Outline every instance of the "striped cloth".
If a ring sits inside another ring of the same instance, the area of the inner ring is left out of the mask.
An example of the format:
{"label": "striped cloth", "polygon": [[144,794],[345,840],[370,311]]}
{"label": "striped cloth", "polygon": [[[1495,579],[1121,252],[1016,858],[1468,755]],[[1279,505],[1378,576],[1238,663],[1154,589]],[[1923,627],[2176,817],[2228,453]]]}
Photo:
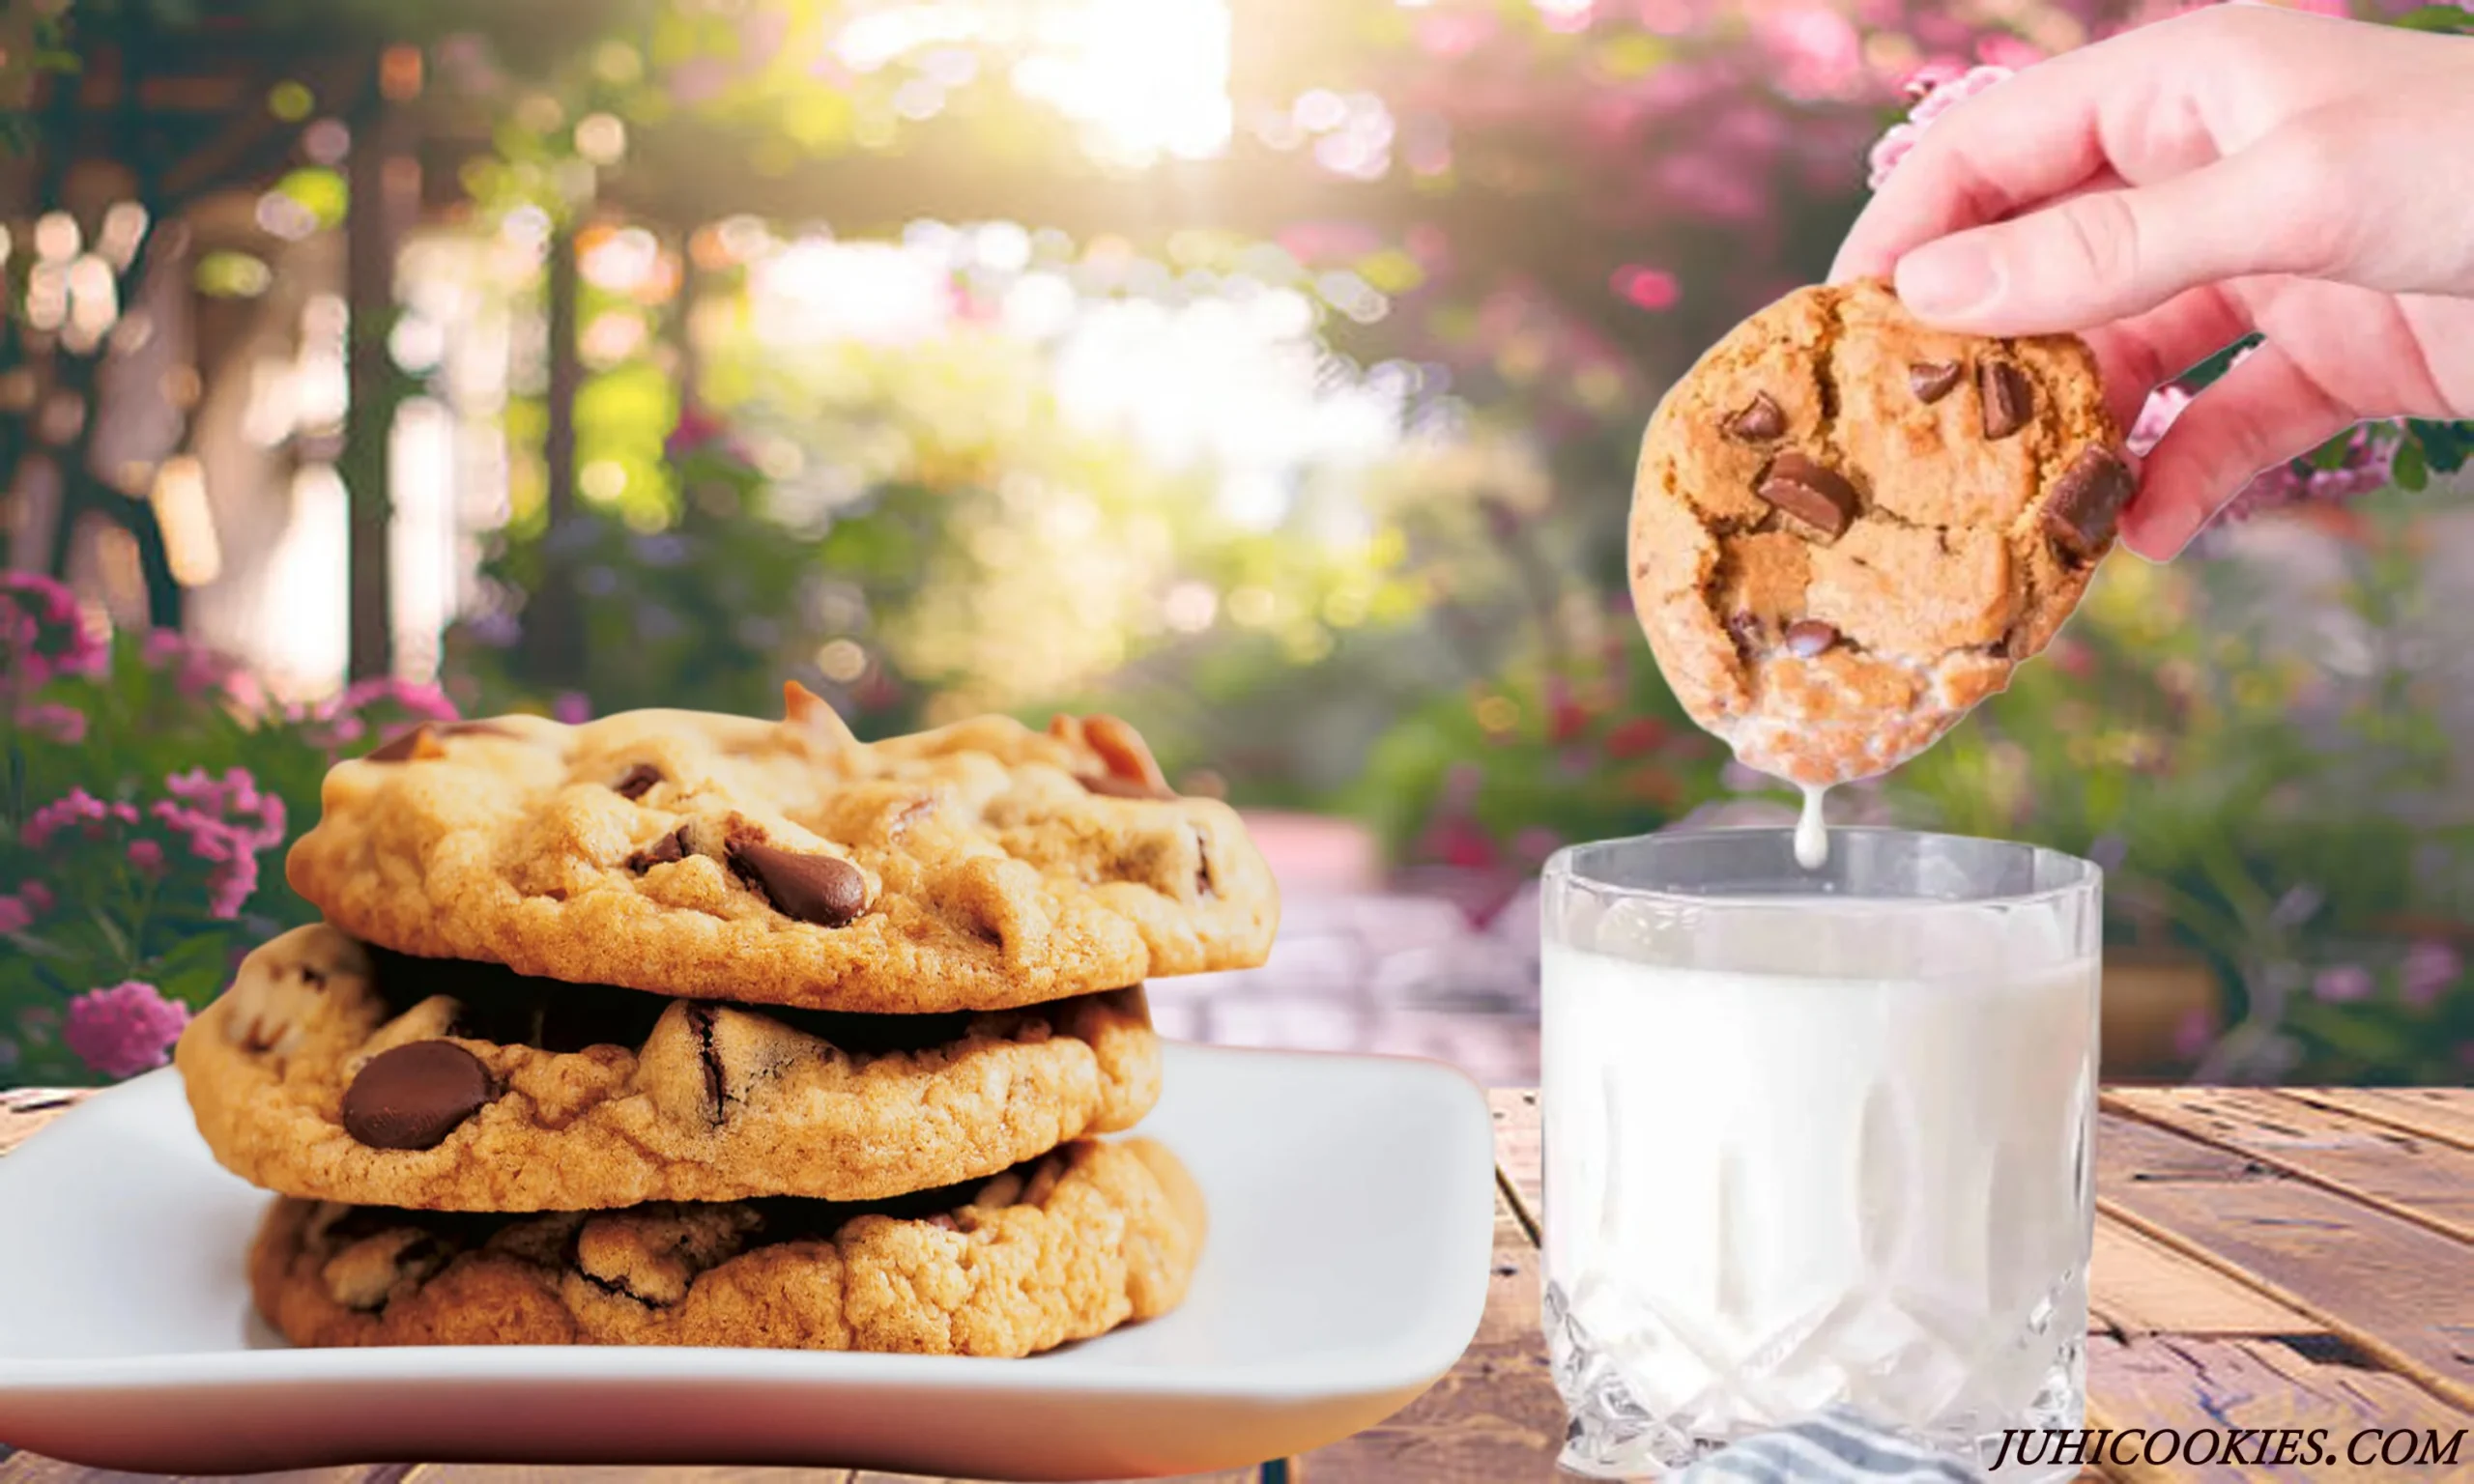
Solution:
{"label": "striped cloth", "polygon": [[1972,1465],[1883,1430],[1849,1410],[1835,1409],[1795,1425],[1751,1437],[1702,1459],[1671,1476],[1670,1484],[1982,1484],[1987,1476]]}

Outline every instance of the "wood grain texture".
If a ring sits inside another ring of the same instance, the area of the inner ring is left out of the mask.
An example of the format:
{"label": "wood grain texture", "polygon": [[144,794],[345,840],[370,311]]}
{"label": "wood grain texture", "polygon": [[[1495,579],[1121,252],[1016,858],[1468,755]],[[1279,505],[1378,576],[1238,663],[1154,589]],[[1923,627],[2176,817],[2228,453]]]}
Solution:
{"label": "wood grain texture", "polygon": [[[95,1469],[19,1452],[0,1458],[0,1484],[138,1484],[176,1477],[187,1484],[208,1484],[216,1479],[245,1480],[247,1484],[396,1484],[408,1471],[408,1466],[390,1465],[295,1470],[240,1476],[165,1476]],[[633,1470],[639,1475],[648,1470]]]}
{"label": "wood grain texture", "polygon": [[84,1098],[87,1090],[0,1089],[0,1156],[4,1156]]}
{"label": "wood grain texture", "polygon": [[2287,1089],[2287,1095],[2321,1107],[2344,1111],[2465,1150],[2474,1151],[2474,1089]]}
{"label": "wood grain texture", "polygon": [[1542,1150],[1539,1094],[1534,1090],[1497,1089],[1487,1094],[1495,1127],[1499,1170],[1522,1213],[1534,1230],[1542,1226]]}
{"label": "wood grain texture", "polygon": [[2107,1113],[2097,1145],[2100,1208],[2117,1219],[2317,1321],[2364,1353],[2460,1407],[2474,1408],[2474,1247],[2289,1176],[2249,1157],[2151,1126]]}
{"label": "wood grain texture", "polygon": [[[2403,1479],[2466,1479],[2467,1469],[2401,1470],[2375,1461],[2363,1466],[2346,1462],[2343,1452],[2364,1429],[2428,1429],[2444,1440],[2474,1422],[2397,1376],[2313,1360],[2281,1342],[2157,1336],[2126,1342],[2094,1340],[2088,1355],[2089,1426],[2118,1435],[2098,1442],[2106,1474],[2122,1484],[2287,1484],[2307,1478],[2313,1484],[2391,1484]],[[2260,1442],[2238,1443],[2238,1463],[2215,1456],[2227,1443],[2226,1429],[2326,1429],[2322,1446],[2335,1455],[2313,1465],[2300,1462],[2308,1441],[2297,1441],[2295,1459],[2283,1465],[2255,1462]],[[2204,1464],[2170,1457],[2168,1445],[2153,1436],[2158,1429],[2215,1436]],[[2133,1447],[2127,1433],[2143,1429]]]}
{"label": "wood grain texture", "polygon": [[2158,1334],[2208,1337],[2325,1334],[2325,1326],[2229,1276],[2110,1217],[2098,1217],[2090,1271],[2090,1330],[2124,1339]]}
{"label": "wood grain texture", "polygon": [[2244,1155],[2291,1175],[2466,1242],[2474,1242],[2474,1152],[2279,1092],[2251,1089],[2195,1089],[2172,1093],[2144,1089],[2114,1089],[2105,1094],[2105,1107]]}

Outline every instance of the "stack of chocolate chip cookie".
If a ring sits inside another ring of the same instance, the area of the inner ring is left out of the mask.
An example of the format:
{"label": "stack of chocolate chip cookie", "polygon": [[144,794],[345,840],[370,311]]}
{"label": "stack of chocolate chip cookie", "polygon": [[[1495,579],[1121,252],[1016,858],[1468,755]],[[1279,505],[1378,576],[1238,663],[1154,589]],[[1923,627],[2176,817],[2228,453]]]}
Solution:
{"label": "stack of chocolate chip cookie", "polygon": [[184,1036],[176,1055],[201,1134],[225,1166],[279,1195],[248,1261],[259,1308],[295,1343],[655,1343],[1024,1356],[1176,1305],[1200,1254],[1205,1219],[1197,1188],[1168,1150],[1147,1139],[1099,1140],[1136,1125],[1157,1099],[1162,1067],[1141,986],[1146,976],[1254,965],[1268,954],[1278,904],[1268,870],[1224,804],[1173,795],[1137,733],[1112,718],[1060,718],[1044,733],[996,716],[874,744],[857,743],[823,702],[793,685],[780,723],[684,711],[635,711],[574,728],[526,716],[420,728],[330,773],[319,822],[292,850],[287,876],[327,919],[262,945]]}

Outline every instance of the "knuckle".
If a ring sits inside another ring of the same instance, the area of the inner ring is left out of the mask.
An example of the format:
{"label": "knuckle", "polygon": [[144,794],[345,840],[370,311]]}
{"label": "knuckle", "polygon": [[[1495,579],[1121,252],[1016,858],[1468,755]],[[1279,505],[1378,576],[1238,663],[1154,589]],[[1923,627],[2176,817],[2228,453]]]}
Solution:
{"label": "knuckle", "polygon": [[2078,198],[2056,213],[2057,254],[2064,260],[2054,266],[2066,269],[2089,285],[2114,285],[2135,279],[2143,258],[2139,218],[2121,193],[2106,192]]}

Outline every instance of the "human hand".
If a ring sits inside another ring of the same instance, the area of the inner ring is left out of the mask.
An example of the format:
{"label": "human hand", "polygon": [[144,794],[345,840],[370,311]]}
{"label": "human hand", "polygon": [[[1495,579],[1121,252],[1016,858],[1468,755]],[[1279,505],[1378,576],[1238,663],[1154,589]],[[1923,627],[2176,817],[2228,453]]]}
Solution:
{"label": "human hand", "polygon": [[2128,427],[2151,389],[2256,329],[2265,342],[2193,401],[2143,461],[2141,491],[2122,520],[2125,544],[2151,560],[2171,558],[2249,478],[2371,417],[2474,418],[2474,38],[2443,37],[2245,4],[2187,14],[2042,63],[1961,103],[1927,129],[1849,233],[1831,278],[1890,274],[1910,310],[1933,325],[1990,335],[2079,332],[2098,355],[2117,417]]}

